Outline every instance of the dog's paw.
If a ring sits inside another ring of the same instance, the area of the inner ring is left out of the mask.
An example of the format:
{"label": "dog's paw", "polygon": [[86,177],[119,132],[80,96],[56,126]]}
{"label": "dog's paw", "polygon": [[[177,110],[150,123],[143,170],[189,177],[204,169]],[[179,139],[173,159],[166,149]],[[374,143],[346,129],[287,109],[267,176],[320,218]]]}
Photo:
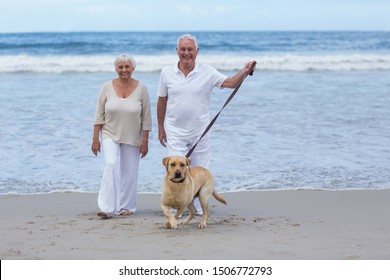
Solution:
{"label": "dog's paw", "polygon": [[166,228],[169,229],[177,229],[178,227],[178,225],[176,223],[172,224],[169,222],[166,223]]}
{"label": "dog's paw", "polygon": [[206,224],[204,223],[200,223],[198,226],[199,229],[203,229],[206,228]]}
{"label": "dog's paw", "polygon": [[187,218],[186,219],[178,223],[180,225],[184,225],[188,224],[191,219]]}

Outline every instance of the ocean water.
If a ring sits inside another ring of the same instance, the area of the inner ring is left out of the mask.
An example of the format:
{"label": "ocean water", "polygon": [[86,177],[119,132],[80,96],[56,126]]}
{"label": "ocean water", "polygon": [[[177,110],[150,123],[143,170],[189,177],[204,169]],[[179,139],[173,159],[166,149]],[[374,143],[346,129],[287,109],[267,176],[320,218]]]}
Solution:
{"label": "ocean water", "polygon": [[[257,69],[254,75],[247,77],[237,95],[225,109],[211,130],[211,170],[215,177],[217,188],[220,192],[256,190],[309,189],[342,190],[363,189],[390,189],[390,32],[192,32],[197,36],[200,49],[198,60],[209,64],[230,76],[251,60],[257,60]],[[139,192],[160,193],[164,170],[161,160],[167,153],[157,140],[156,93],[160,70],[163,66],[178,62],[175,50],[176,40],[180,33],[172,32],[143,32],[111,33],[36,33],[0,34],[0,194],[14,193],[27,194],[65,191],[98,192],[103,166],[103,156],[94,157],[90,149],[93,127],[93,116],[99,90],[104,81],[117,77],[112,64],[117,53],[131,53],[138,63],[134,76],[148,87],[152,106],[153,130],[150,136],[149,156],[141,160]],[[232,90],[214,90],[212,97],[211,118],[219,111]]]}

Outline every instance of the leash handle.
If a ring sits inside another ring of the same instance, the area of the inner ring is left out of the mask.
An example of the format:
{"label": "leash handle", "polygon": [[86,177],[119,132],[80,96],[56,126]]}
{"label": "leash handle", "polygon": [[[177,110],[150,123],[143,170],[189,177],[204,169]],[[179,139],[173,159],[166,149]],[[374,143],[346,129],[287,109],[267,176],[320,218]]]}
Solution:
{"label": "leash handle", "polygon": [[213,125],[219,116],[222,111],[233,98],[238,91],[243,82],[248,75],[252,76],[256,65],[256,61],[254,61],[251,66],[248,72],[249,73],[245,75],[243,79],[240,83],[234,90],[229,97],[221,109],[212,120],[207,127],[193,147],[190,149],[186,155],[186,156],[188,159],[193,152],[198,144],[201,140],[207,133]]}

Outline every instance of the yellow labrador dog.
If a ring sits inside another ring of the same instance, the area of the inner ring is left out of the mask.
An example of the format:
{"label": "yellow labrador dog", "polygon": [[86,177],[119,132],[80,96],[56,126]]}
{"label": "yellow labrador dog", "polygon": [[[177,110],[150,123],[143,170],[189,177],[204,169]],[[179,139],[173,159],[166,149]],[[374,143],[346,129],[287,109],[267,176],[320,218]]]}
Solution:
{"label": "yellow labrador dog", "polygon": [[[211,174],[208,170],[199,166],[190,168],[191,160],[185,157],[165,157],[162,161],[166,168],[166,173],[163,184],[161,202],[161,207],[168,220],[165,227],[175,229],[178,227],[177,219],[187,207],[189,210],[189,215],[181,224],[187,224],[194,216],[196,212],[193,202],[194,198],[198,196],[203,212],[199,226],[199,228],[205,228],[208,216],[208,200],[211,195],[213,195],[215,199],[224,204],[227,205],[226,201],[215,191],[213,176]],[[170,208],[177,209],[174,217],[170,211]]]}

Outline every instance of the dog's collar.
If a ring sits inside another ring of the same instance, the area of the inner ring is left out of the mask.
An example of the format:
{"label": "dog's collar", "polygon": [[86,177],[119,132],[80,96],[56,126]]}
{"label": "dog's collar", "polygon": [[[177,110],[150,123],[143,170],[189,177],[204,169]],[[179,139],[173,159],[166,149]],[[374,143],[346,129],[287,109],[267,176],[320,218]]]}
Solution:
{"label": "dog's collar", "polygon": [[175,181],[171,179],[170,180],[171,182],[176,183],[183,183],[185,181],[186,177],[185,177],[179,181]]}

